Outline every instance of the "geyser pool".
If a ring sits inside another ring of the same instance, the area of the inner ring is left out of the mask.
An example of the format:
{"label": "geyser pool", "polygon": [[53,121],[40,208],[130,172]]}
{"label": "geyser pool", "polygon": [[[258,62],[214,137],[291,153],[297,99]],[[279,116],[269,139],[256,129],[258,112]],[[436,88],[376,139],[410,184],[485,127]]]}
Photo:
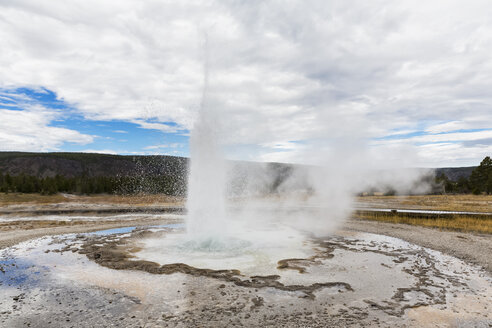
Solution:
{"label": "geyser pool", "polygon": [[227,235],[217,235],[206,238],[194,238],[180,229],[176,229],[155,238],[142,239],[139,243],[141,250],[133,254],[138,259],[142,259],[162,264],[183,263],[197,268],[219,270],[237,269],[245,274],[262,275],[277,274],[276,270],[278,261],[288,258],[307,258],[314,254],[312,245],[306,241],[306,236],[294,229],[284,225],[273,225],[259,229],[255,226],[245,227],[240,222],[231,221]]}

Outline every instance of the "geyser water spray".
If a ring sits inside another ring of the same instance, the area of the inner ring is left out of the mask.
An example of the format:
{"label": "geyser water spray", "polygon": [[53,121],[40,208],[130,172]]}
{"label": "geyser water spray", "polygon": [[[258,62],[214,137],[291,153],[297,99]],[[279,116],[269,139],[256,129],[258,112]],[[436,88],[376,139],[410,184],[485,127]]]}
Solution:
{"label": "geyser water spray", "polygon": [[[281,165],[241,164],[229,162],[227,166],[221,146],[233,144],[235,131],[231,127],[242,126],[253,134],[257,126],[248,121],[238,123],[233,111],[223,110],[227,93],[211,92],[209,84],[209,67],[207,38],[205,38],[205,58],[202,102],[191,133],[190,144],[190,165],[188,181],[187,216],[186,222],[187,240],[197,244],[193,246],[213,249],[230,246],[238,239],[244,239],[247,230],[249,234],[270,229],[269,223],[279,224],[305,232],[321,236],[332,234],[352,213],[354,195],[379,181],[384,181],[384,185],[400,190],[418,180],[422,173],[418,172],[409,176],[408,171],[393,170],[394,174],[386,178],[377,169],[381,163],[368,149],[366,137],[358,124],[353,125],[344,117],[327,110],[316,114],[317,121],[326,122],[327,128],[322,132],[318,131],[314,142],[296,143],[298,158],[315,165],[293,166],[285,172]],[[235,198],[226,211],[227,189],[236,191],[230,195]],[[271,126],[262,128],[271,130],[267,135],[275,135],[277,122],[271,121]],[[342,131],[335,129],[336,125],[345,126]],[[230,174],[236,168],[240,175]],[[230,126],[220,126],[226,120]],[[292,124],[305,124],[301,121]],[[385,165],[389,165],[384,157]],[[398,162],[395,168],[402,164]]]}
{"label": "geyser water spray", "polygon": [[[224,157],[221,151],[219,143],[220,119],[214,107],[211,95],[209,91],[208,73],[208,60],[206,58],[204,68],[204,81],[202,101],[197,119],[194,124],[190,139],[190,163],[188,183],[187,212],[186,227],[187,233],[191,239],[205,241],[223,235],[226,229],[225,208],[226,197],[225,193],[226,177],[226,172]],[[205,46],[206,57],[208,54],[206,41]]]}

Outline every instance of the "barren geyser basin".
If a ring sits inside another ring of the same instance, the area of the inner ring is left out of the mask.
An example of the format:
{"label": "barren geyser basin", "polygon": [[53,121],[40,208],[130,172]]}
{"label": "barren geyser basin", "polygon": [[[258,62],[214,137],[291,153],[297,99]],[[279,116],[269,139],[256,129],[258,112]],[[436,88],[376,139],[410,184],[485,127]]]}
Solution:
{"label": "barren geyser basin", "polygon": [[235,324],[247,326],[338,326],[404,326],[427,327],[440,326],[486,327],[490,322],[489,309],[492,293],[490,276],[480,269],[455,258],[393,238],[365,233],[339,232],[328,237],[316,238],[281,225],[274,225],[260,232],[249,231],[248,238],[230,237],[226,239],[196,243],[189,239],[180,220],[172,217],[168,223],[156,226],[122,228],[91,233],[61,235],[33,240],[1,251],[2,263],[0,309],[2,324],[7,327],[22,326],[26,322],[42,326],[159,326],[225,326]]}
{"label": "barren geyser basin", "polygon": [[[486,327],[492,323],[489,309],[492,297],[491,276],[485,269],[445,254],[392,237],[349,229],[344,226],[354,203],[349,188],[338,188],[342,180],[335,177],[348,171],[318,169],[288,178],[281,195],[260,197],[249,188],[247,197],[229,196],[225,162],[211,122],[201,116],[191,137],[192,149],[187,207],[159,207],[156,214],[93,214],[86,217],[86,222],[118,222],[118,228],[47,236],[31,240],[0,250],[0,321],[7,327],[35,326],[44,327],[102,327],[113,326],[136,327],[226,327],[234,326],[261,327],[380,327]],[[57,218],[69,223],[85,221],[80,215],[64,217]],[[433,211],[413,210],[402,215],[437,215]],[[56,222],[56,217],[25,222]],[[201,115],[210,115],[205,106]],[[222,184],[208,189],[211,183]],[[372,212],[394,214],[378,210]],[[321,179],[324,183],[312,183]],[[304,190],[306,183],[310,192]]]}

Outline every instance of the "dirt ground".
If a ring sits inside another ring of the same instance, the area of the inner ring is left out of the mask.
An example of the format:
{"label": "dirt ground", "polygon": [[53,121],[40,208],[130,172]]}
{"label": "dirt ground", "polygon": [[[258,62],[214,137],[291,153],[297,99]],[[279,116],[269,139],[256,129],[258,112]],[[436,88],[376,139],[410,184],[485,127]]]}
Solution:
{"label": "dirt ground", "polygon": [[482,267],[490,273],[492,270],[492,240],[492,236],[487,234],[457,232],[451,231],[442,231],[437,229],[403,224],[398,224],[351,219],[347,221],[343,227],[349,230],[373,233],[398,238],[414,244],[432,249],[461,259],[466,262],[473,263]]}

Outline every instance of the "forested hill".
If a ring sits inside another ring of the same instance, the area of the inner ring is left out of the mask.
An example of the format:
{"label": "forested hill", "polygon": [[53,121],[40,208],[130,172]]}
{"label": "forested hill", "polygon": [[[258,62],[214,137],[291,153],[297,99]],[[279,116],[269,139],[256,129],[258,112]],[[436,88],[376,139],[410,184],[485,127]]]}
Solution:
{"label": "forested hill", "polygon": [[[135,156],[83,153],[36,153],[14,152],[0,152],[0,192],[17,192],[30,193],[37,192],[50,194],[60,192],[92,194],[93,193],[161,193],[180,196],[186,194],[189,158],[166,156]],[[232,187],[235,191],[244,189],[246,182],[243,178],[254,169],[260,169],[269,179],[265,186],[267,192],[275,191],[282,182],[292,171],[293,165],[277,163],[268,163],[264,165],[248,162],[237,162],[231,174],[240,176]]]}
{"label": "forested hill", "polygon": [[[0,152],[0,192],[19,192],[30,193],[34,192],[49,193],[63,192],[74,193],[163,193],[171,195],[186,195],[188,166],[189,162],[188,158],[170,156],[139,156],[117,155],[85,153],[37,153],[15,152]],[[282,183],[291,175],[295,167],[308,168],[301,166],[278,163],[270,163],[234,162],[234,170],[229,171],[232,191],[239,194],[246,188],[249,183],[247,177],[251,176],[256,179],[261,178],[262,182],[252,181],[260,184],[266,193],[277,192]],[[436,169],[436,177],[437,189],[434,182],[433,192],[439,192],[444,185],[444,192],[470,192],[476,189],[480,191],[488,188],[478,188],[468,180],[475,167],[465,167],[463,168],[446,168]],[[310,186],[306,180],[299,188],[308,190]],[[385,190],[385,186],[373,186],[375,190]],[[475,177],[471,180],[482,180],[486,178]],[[432,180],[423,177],[427,184]]]}
{"label": "forested hill", "polygon": [[15,152],[0,152],[0,173],[15,176],[23,174],[29,176],[33,176],[40,178],[54,177],[58,175],[68,178],[84,176],[89,178],[96,177],[105,177],[165,175],[181,176],[187,174],[188,158],[169,156],[132,156],[85,153],[37,153]]}
{"label": "forested hill", "polygon": [[[162,175],[183,176],[187,175],[188,158],[161,155],[157,156],[151,155],[141,155],[137,156],[83,153],[39,153],[17,152],[0,152],[0,173],[15,176],[23,174],[40,178],[54,177],[58,175],[69,178],[84,176],[89,177],[114,177],[143,175],[144,176],[155,176]],[[459,167],[457,168],[436,168],[436,177],[444,173],[451,181],[458,181],[460,177],[468,178],[475,167]]]}
{"label": "forested hill", "polygon": [[464,178],[468,179],[472,173],[476,166],[471,166],[473,167],[463,167],[443,168],[439,168],[435,169],[435,172],[436,176],[440,176],[441,174],[445,174],[448,178],[449,180],[457,182],[460,178]]}
{"label": "forested hill", "polygon": [[0,192],[19,192],[28,193],[37,192],[48,194],[59,192],[92,194],[93,193],[161,193],[180,196],[185,194],[188,165],[188,159],[180,157],[166,156],[128,156],[101,154],[79,153],[35,153],[13,152],[0,152]]}

